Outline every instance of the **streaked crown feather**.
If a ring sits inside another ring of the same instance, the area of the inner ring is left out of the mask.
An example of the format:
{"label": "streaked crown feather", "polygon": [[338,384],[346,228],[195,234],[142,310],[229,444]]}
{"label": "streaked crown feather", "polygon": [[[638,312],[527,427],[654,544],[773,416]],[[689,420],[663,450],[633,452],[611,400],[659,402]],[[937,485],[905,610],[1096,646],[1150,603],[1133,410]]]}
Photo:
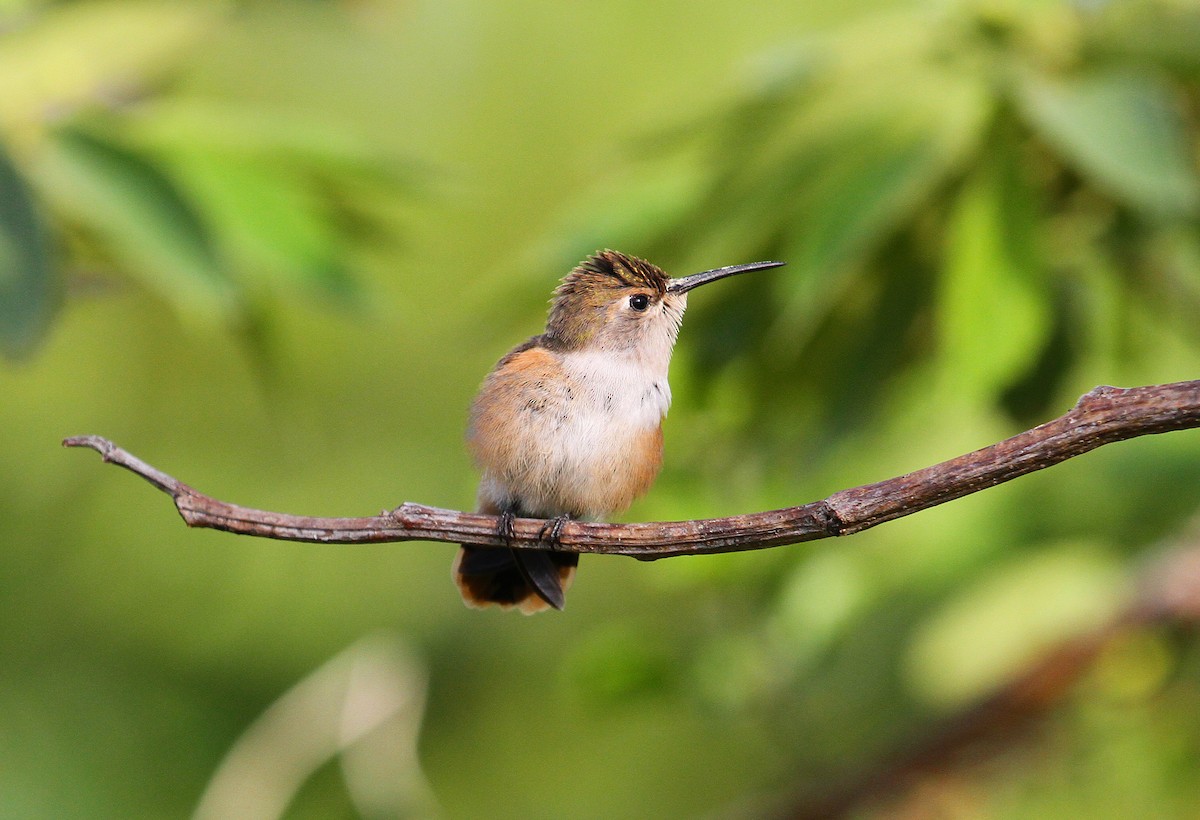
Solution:
{"label": "streaked crown feather", "polygon": [[628,288],[643,288],[656,292],[660,298],[665,294],[669,281],[668,275],[658,267],[642,259],[608,249],[594,253],[585,259],[569,273],[555,291],[546,331],[551,342],[569,348],[588,341],[614,295],[613,291]]}
{"label": "streaked crown feather", "polygon": [[586,288],[645,287],[661,293],[665,292],[669,279],[666,273],[648,261],[612,250],[606,249],[589,256],[566,277],[556,292],[560,296]]}

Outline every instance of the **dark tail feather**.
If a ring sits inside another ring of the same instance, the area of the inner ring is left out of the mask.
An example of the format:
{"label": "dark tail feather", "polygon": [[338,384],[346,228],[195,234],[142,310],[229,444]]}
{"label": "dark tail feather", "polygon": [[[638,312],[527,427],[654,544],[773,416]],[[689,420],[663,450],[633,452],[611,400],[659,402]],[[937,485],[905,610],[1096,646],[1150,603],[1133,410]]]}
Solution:
{"label": "dark tail feather", "polygon": [[504,609],[516,607],[527,615],[552,607],[561,610],[564,605],[564,593],[571,586],[578,561],[578,554],[540,550],[522,550],[498,548],[479,548],[462,545],[453,567],[453,575],[466,604],[474,609],[494,605]]}

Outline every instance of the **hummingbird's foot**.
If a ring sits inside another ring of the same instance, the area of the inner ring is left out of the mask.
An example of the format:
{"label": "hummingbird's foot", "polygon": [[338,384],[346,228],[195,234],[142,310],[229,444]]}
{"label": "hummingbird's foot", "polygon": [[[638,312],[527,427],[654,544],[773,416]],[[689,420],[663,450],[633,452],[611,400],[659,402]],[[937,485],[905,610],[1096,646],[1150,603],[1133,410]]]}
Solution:
{"label": "hummingbird's foot", "polygon": [[[527,585],[534,594],[555,609],[561,610],[564,605],[564,592],[562,588],[562,577],[557,566],[548,551],[532,549],[522,549],[514,547],[515,533],[514,523],[518,510],[514,507],[505,507],[498,512],[497,536],[509,546],[507,550],[490,551],[500,553],[508,552],[506,556],[497,555],[493,562],[514,564]],[[478,558],[475,563],[481,563]]]}
{"label": "hummingbird's foot", "polygon": [[561,537],[562,531],[566,523],[573,519],[568,515],[561,515],[545,522],[539,530],[538,537],[539,541],[544,541],[550,546],[551,550],[557,551],[562,549]]}
{"label": "hummingbird's foot", "polygon": [[499,514],[499,522],[497,526],[497,533],[498,537],[511,547],[515,534],[514,522],[516,517],[515,512],[511,509],[502,509]]}

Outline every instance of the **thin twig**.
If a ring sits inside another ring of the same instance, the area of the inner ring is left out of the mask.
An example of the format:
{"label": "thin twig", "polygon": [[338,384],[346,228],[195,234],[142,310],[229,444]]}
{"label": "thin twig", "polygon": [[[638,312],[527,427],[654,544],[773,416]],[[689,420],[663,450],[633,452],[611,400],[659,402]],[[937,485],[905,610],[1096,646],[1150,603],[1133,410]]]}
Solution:
{"label": "thin twig", "polygon": [[[991,446],[902,476],[836,493],[823,500],[790,508],[714,519],[636,524],[567,523],[562,530],[560,549],[570,552],[620,554],[650,560],[664,557],[760,549],[854,533],[1040,470],[1113,442],[1150,434],[1200,427],[1200,380],[1125,389],[1099,386],[1083,396],[1072,410],[1056,419]],[[129,469],[171,496],[187,525],[276,539],[328,543],[368,543],[422,540],[501,547],[496,517],[407,503],[377,516],[358,518],[317,518],[256,510],[216,500],[154,468],[100,436],[76,436],[63,441],[64,446],[94,448],[108,461]],[[516,519],[511,546],[548,550],[551,546],[538,537],[544,522],[532,519]]]}

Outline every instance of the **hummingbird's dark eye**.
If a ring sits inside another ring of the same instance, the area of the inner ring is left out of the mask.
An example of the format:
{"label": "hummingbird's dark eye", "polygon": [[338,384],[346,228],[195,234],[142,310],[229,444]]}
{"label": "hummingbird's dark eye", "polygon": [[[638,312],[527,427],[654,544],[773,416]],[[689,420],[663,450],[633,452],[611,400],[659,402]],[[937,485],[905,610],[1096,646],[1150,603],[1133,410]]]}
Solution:
{"label": "hummingbird's dark eye", "polygon": [[630,307],[636,311],[642,311],[646,310],[650,303],[649,297],[645,294],[633,294],[629,299]]}

